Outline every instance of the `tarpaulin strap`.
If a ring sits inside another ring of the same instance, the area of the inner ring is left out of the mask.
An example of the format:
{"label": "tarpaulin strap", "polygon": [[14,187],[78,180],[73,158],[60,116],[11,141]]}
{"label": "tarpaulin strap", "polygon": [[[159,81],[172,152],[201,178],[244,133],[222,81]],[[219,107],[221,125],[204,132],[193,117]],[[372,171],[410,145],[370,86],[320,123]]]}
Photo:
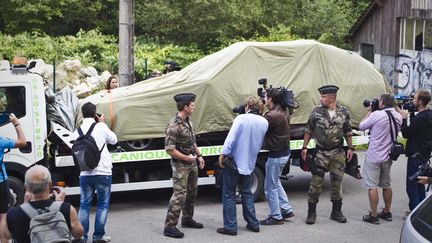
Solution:
{"label": "tarpaulin strap", "polygon": [[111,91],[113,90],[108,90],[109,98],[109,116],[110,126],[110,130],[113,130],[114,124],[114,117],[113,106],[112,97],[112,93]]}

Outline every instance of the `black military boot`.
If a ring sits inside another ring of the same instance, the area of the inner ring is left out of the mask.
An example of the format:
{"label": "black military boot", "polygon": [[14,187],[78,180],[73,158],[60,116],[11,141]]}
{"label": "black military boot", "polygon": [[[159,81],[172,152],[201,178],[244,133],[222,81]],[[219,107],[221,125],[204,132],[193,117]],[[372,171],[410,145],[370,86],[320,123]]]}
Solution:
{"label": "black military boot", "polygon": [[180,231],[175,227],[165,227],[163,234],[164,236],[176,238],[183,238],[185,234]]}
{"label": "black military boot", "polygon": [[182,219],[182,227],[189,228],[194,228],[199,229],[203,228],[203,224],[201,223],[199,223],[192,219]]}
{"label": "black military boot", "polygon": [[341,223],[346,223],[347,221],[347,220],[344,216],[341,211],[342,201],[343,200],[332,200],[333,206],[331,214],[331,219]]}
{"label": "black military boot", "polygon": [[308,202],[308,213],[306,221],[307,224],[314,224],[316,220],[316,203]]}

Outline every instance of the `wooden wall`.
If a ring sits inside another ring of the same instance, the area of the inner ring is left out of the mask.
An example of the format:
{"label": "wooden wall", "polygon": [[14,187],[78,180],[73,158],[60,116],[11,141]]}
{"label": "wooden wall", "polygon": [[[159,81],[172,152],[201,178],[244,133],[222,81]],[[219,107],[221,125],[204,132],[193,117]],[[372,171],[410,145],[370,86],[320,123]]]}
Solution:
{"label": "wooden wall", "polygon": [[374,8],[369,13],[369,14],[354,34],[353,39],[353,50],[358,51],[361,43],[370,44],[374,45],[374,52],[381,54],[394,56],[398,54],[399,40],[399,22],[397,18],[401,13],[403,11],[401,2],[411,1],[409,0],[386,0],[382,6],[375,4]]}
{"label": "wooden wall", "polygon": [[432,19],[432,0],[376,0],[374,6],[374,7],[368,14],[363,22],[357,29],[352,38],[353,46],[354,51],[358,51],[361,43],[370,44],[374,45],[374,52],[379,54],[395,56],[399,54],[400,30],[400,18]]}

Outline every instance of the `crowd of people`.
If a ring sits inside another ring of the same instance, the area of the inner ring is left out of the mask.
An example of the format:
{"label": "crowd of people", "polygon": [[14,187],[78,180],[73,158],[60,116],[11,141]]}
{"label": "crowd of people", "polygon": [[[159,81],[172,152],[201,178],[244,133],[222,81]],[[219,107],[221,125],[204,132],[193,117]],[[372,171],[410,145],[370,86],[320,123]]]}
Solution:
{"label": "crowd of people", "polygon": [[[260,232],[260,226],[284,224],[284,220],[296,216],[279,178],[291,154],[289,146],[290,132],[290,115],[283,102],[284,94],[279,87],[266,90],[264,100],[250,95],[245,101],[245,113],[236,117],[223,145],[219,158],[222,180],[223,227],[217,229],[217,233],[233,236],[237,235],[236,190],[241,194],[243,215],[246,222],[246,228],[252,232]],[[92,242],[99,243],[112,241],[105,231],[109,207],[112,178],[112,160],[106,145],[117,143],[117,137],[104,123],[104,115],[96,112],[96,106],[89,102],[82,106],[83,124],[73,133],[77,137],[89,132],[100,151],[100,161],[94,169],[80,172],[80,205],[78,213],[69,203],[64,202],[65,193],[60,190],[52,190],[51,175],[47,168],[37,165],[30,168],[25,175],[26,196],[24,204],[9,209],[9,192],[5,165],[1,162],[0,185],[0,243],[6,243],[11,238],[20,243],[30,242],[29,228],[35,219],[46,213],[53,212],[65,222],[69,237],[85,243],[89,238],[89,216],[94,192],[97,196],[97,205]],[[407,161],[406,189],[409,199],[409,209],[413,210],[425,197],[425,184],[431,184],[432,178],[420,176],[415,180],[408,180],[417,171],[420,164],[429,159],[432,148],[432,111],[426,108],[431,98],[430,91],[418,90],[412,102],[419,113],[408,112],[397,107],[391,94],[382,94],[379,99],[379,110],[370,110],[359,124],[360,130],[369,131],[370,139],[363,168],[363,185],[368,191],[370,212],[363,216],[363,221],[377,225],[381,220],[392,221],[391,205],[392,195],[390,172],[393,160],[389,155],[399,131],[407,140],[406,151]],[[338,86],[327,85],[318,89],[321,104],[312,110],[306,125],[301,158],[310,164],[311,178],[307,199],[308,209],[306,224],[315,224],[317,215],[316,208],[323,186],[325,172],[330,172],[332,210],[329,218],[340,223],[346,223],[347,219],[342,212],[342,181],[346,165],[353,157],[352,130],[348,110],[336,102]],[[174,96],[178,111],[169,123],[165,131],[165,149],[171,157],[173,193],[168,205],[163,232],[166,237],[181,238],[185,235],[177,227],[181,215],[181,227],[201,229],[205,226],[194,219],[194,207],[197,196],[198,169],[204,169],[205,161],[197,145],[191,117],[195,108],[195,93],[182,93]],[[258,154],[262,148],[269,152],[265,167],[264,190],[269,209],[268,217],[259,221],[256,216],[252,188],[252,176]],[[17,134],[17,140],[0,137],[0,161],[3,161],[4,149],[26,146],[25,136],[15,115],[10,113],[9,119]],[[378,211],[378,188],[382,188],[384,208]],[[114,89],[117,81],[113,78],[107,82],[107,89]],[[312,138],[317,142],[314,150],[307,149]],[[262,114],[265,105],[268,112]]]}

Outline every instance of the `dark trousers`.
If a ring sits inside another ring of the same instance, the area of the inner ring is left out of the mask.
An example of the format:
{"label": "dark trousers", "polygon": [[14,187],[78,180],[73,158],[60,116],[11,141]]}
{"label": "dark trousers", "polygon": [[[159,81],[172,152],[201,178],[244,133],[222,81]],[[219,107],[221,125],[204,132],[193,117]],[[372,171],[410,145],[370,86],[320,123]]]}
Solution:
{"label": "dark trousers", "polygon": [[413,210],[421,201],[425,199],[425,186],[421,184],[417,183],[417,179],[411,181],[407,178],[418,172],[418,168],[421,163],[416,159],[412,158],[408,158],[407,167],[406,187],[406,191],[408,195],[409,199],[409,206],[410,210]]}

